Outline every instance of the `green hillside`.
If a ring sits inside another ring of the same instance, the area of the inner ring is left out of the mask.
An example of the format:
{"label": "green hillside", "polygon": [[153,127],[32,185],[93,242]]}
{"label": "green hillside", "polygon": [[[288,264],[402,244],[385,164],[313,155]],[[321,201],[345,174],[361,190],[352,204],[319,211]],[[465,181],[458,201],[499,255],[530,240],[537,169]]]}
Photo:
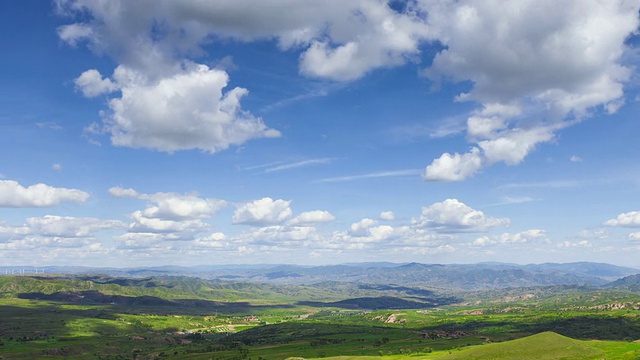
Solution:
{"label": "green hillside", "polygon": [[[480,360],[509,360],[513,359],[522,360],[571,360],[575,359],[586,360],[605,359],[609,360],[618,359],[640,359],[640,343],[636,342],[604,341],[591,340],[589,341],[577,340],[551,332],[544,332],[527,337],[506,342],[480,345],[451,350],[434,352],[430,354],[412,354],[409,358],[419,360],[465,360],[469,359]],[[379,357],[363,356],[344,356],[323,358],[327,360],[365,360],[382,359],[391,360],[408,358],[405,354]]]}
{"label": "green hillside", "polygon": [[471,359],[484,360],[507,359],[533,360],[552,359],[588,359],[597,358],[601,356],[603,352],[589,342],[576,340],[551,332],[546,332],[507,342],[482,345],[472,347],[440,356],[436,359]]}

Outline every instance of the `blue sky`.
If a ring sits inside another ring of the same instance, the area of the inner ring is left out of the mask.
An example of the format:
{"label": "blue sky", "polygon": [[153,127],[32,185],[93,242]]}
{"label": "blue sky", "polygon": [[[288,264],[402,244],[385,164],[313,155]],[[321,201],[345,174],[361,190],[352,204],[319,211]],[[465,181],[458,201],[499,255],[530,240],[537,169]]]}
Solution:
{"label": "blue sky", "polygon": [[0,42],[4,51],[0,64],[0,259],[4,265],[58,265],[123,266],[258,263],[327,264],[360,261],[451,263],[498,261],[522,263],[596,261],[640,267],[640,172],[637,159],[639,102],[638,1],[526,1],[505,3],[497,1],[328,1],[318,4],[292,0],[213,2],[209,1],[7,1],[0,3]]}

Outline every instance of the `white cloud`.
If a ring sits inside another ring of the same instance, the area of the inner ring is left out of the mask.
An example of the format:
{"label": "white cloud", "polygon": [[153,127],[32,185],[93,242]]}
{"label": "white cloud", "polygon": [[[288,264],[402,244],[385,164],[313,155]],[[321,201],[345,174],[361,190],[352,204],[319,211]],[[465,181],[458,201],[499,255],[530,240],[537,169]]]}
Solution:
{"label": "white cloud", "polygon": [[201,198],[194,194],[188,194],[166,193],[161,192],[152,194],[148,194],[140,193],[133,189],[126,189],[119,187],[113,187],[109,189],[109,194],[115,197],[121,198],[128,197],[148,200],[155,204],[147,207],[138,215],[148,218],[153,218],[169,220],[196,219],[201,219],[210,217],[223,207],[227,206],[227,202],[223,200],[214,198]]}
{"label": "white cloud", "polygon": [[33,217],[26,220],[27,225],[30,229],[31,233],[39,236],[72,238],[75,237],[91,237],[96,232],[101,230],[122,229],[126,228],[126,224],[120,221],[114,220],[105,220],[94,218],[63,217],[51,215],[47,215],[43,217]]}
{"label": "white cloud", "polygon": [[611,226],[630,227],[640,227],[640,211],[634,211],[621,214],[615,219],[611,219],[605,222],[605,225]]}
{"label": "white cloud", "polygon": [[129,232],[156,233],[169,233],[173,235],[173,240],[180,239],[190,239],[194,233],[202,232],[209,229],[209,225],[201,220],[200,219],[176,220],[172,220],[148,216],[142,211],[137,211],[130,215],[134,221],[129,227]]}
{"label": "white cloud", "polygon": [[379,218],[380,220],[391,221],[395,220],[395,214],[391,211],[384,211],[379,214]]}
{"label": "white cloud", "polygon": [[58,12],[71,17],[75,15],[83,21],[58,27],[58,36],[72,46],[84,41],[96,54],[107,54],[119,63],[112,78],[106,78],[94,69],[88,70],[76,79],[76,85],[88,98],[120,89],[121,95],[109,101],[110,112],[103,121],[114,145],[138,148],[147,148],[168,152],[189,149],[198,149],[213,153],[255,138],[279,136],[279,132],[266,127],[262,120],[240,109],[239,99],[247,93],[247,89],[237,88],[221,94],[229,79],[222,67],[210,70],[207,66],[192,64],[188,59],[205,53],[200,45],[215,38],[248,41],[277,39],[280,49],[301,48],[300,72],[308,76],[342,81],[356,79],[377,68],[401,65],[419,56],[419,43],[429,35],[423,17],[411,3],[402,12],[394,11],[385,1],[333,0],[316,3],[282,0],[266,3],[244,0],[227,3],[192,1],[112,1],[107,5],[85,0],[59,0]]}
{"label": "white cloud", "polygon": [[423,179],[430,181],[461,181],[475,174],[483,166],[483,160],[477,147],[473,147],[467,154],[453,154],[446,153],[442,154],[440,158],[434,160],[431,164],[427,166],[423,175]]}
{"label": "white cloud", "polygon": [[200,248],[212,248],[219,249],[226,248],[230,245],[227,241],[227,236],[223,233],[217,232],[209,235],[205,237],[201,237],[194,240],[193,245]]}
{"label": "white cloud", "polygon": [[121,243],[117,248],[124,249],[148,249],[158,247],[166,240],[179,240],[179,236],[174,236],[158,233],[141,233],[129,232],[113,238]]}
{"label": "white cloud", "polygon": [[583,160],[580,156],[574,155],[572,156],[571,156],[569,160],[572,162],[582,162]]}
{"label": "white cloud", "polygon": [[396,229],[391,226],[385,225],[377,225],[378,221],[369,218],[365,218],[353,224],[352,223],[348,231],[333,232],[324,242],[323,246],[327,248],[340,249],[363,249],[372,245],[370,244],[376,244],[376,246],[383,246],[396,238]]}
{"label": "white cloud", "polygon": [[76,46],[79,41],[89,39],[93,36],[93,29],[89,26],[77,23],[78,24],[73,24],[61,26],[58,30],[58,36],[64,41],[68,43],[73,46]]}
{"label": "white cloud", "polygon": [[141,196],[142,199],[149,199],[158,205],[148,207],[143,211],[143,215],[150,218],[171,219],[200,219],[209,217],[227,204],[226,201],[213,198],[200,198],[194,195],[181,195],[173,193],[158,193],[154,194]]}
{"label": "white cloud", "polygon": [[104,94],[110,93],[118,89],[118,85],[113,82],[108,78],[103,78],[101,74],[95,69],[91,69],[82,73],[79,77],[74,80],[74,84],[76,85],[76,89],[81,91],[85,97],[92,98]]}
{"label": "white cloud", "polygon": [[287,223],[291,225],[302,224],[311,224],[329,222],[335,220],[335,216],[330,213],[331,212],[319,210],[315,210],[313,211],[309,211],[301,213]]}
{"label": "white cloud", "polygon": [[113,187],[109,189],[109,194],[118,198],[134,198],[150,202],[145,209],[133,212],[130,217],[133,221],[129,226],[129,234],[149,234],[149,237],[132,235],[123,240],[130,246],[135,243],[136,239],[147,239],[142,241],[143,244],[153,241],[166,240],[170,241],[181,240],[193,240],[195,235],[209,230],[210,225],[203,220],[209,218],[222,208],[228,205],[224,200],[213,198],[202,198],[194,194],[160,193],[146,194],[129,188]]}
{"label": "white cloud", "polygon": [[108,191],[110,195],[115,197],[118,198],[123,198],[128,197],[135,198],[139,197],[139,193],[133,189],[126,189],[119,187],[113,187],[108,190]]}
{"label": "white cloud", "polygon": [[605,229],[600,229],[596,230],[583,230],[576,233],[571,236],[575,238],[590,239],[600,240],[605,239],[609,237],[609,232]]}
{"label": "white cloud", "polygon": [[248,94],[247,90],[239,87],[223,92],[229,81],[227,73],[217,69],[211,69],[205,65],[186,64],[182,70],[168,75],[155,82],[149,82],[145,75],[122,66],[118,67],[114,76],[121,89],[121,96],[109,100],[110,113],[104,117],[104,131],[110,133],[113,145],[137,148],[147,148],[165,152],[172,152],[180,150],[197,149],[212,153],[227,149],[229,146],[242,144],[251,139],[280,136],[280,132],[268,128],[261,119],[241,109],[240,104],[241,98]]}
{"label": "white cloud", "polygon": [[48,253],[49,254],[53,252],[58,248],[69,249],[82,247],[88,244],[90,242],[86,238],[76,237],[59,237],[53,236],[49,237],[33,236],[26,236],[26,237],[3,244],[0,244],[0,249],[9,250],[26,250],[43,249],[45,253],[40,253],[38,258],[42,259],[46,258]]}
{"label": "white cloud", "polygon": [[55,171],[61,171],[63,169],[62,165],[58,163],[54,163],[52,166],[52,169]]}
{"label": "white cloud", "polygon": [[40,183],[25,188],[15,181],[9,180],[0,180],[0,207],[48,207],[55,206],[63,202],[70,202],[83,203],[91,196],[87,193],[78,189],[58,188]]}
{"label": "white cloud", "polygon": [[349,234],[352,236],[361,237],[370,235],[370,229],[374,226],[378,224],[378,221],[368,218],[364,218],[359,221],[350,225]]}
{"label": "white cloud", "polygon": [[[468,118],[467,131],[469,140],[475,142],[482,152],[473,151],[464,155],[451,155],[446,153],[427,168],[425,179],[451,181],[462,180],[474,174],[483,167],[498,162],[514,165],[520,163],[539,144],[552,141],[557,131],[573,124],[589,114],[597,106],[610,113],[615,112],[623,103],[623,84],[630,79],[631,69],[621,65],[620,61],[626,49],[625,39],[638,28],[638,4],[633,2],[565,1],[560,4],[555,1],[523,1],[506,4],[495,0],[481,1],[437,2],[427,1],[419,2],[428,14],[429,26],[446,48],[438,53],[425,73],[432,80],[472,81],[473,87],[468,93],[460,94],[456,99],[460,101],[474,101],[483,105]],[[461,162],[465,155],[475,162]]]}
{"label": "white cloud", "polygon": [[[120,61],[147,68],[153,62],[165,62],[175,54],[183,55],[200,52],[199,44],[213,36],[248,41],[276,38],[281,49],[302,48],[303,52],[300,58],[300,71],[305,75],[336,80],[349,80],[357,78],[376,68],[402,65],[419,54],[419,43],[427,38],[429,32],[423,17],[410,2],[402,12],[394,11],[385,1],[329,0],[318,3],[283,0],[264,3],[247,0],[240,0],[229,3],[190,1],[168,1],[142,2],[115,1],[109,6],[102,6],[92,1],[69,0],[60,2],[60,8],[69,13],[84,13],[90,15],[86,22],[61,26],[58,31],[60,38],[74,46],[85,39],[93,50],[100,53],[106,52]],[[162,32],[151,30],[159,23],[163,24]]]}
{"label": "white cloud", "polygon": [[536,240],[545,239],[546,237],[546,231],[537,229],[533,229],[517,233],[505,233],[498,235],[484,236],[480,237],[473,241],[472,245],[477,246],[483,246],[499,244],[529,243]]}
{"label": "white cloud", "polygon": [[10,240],[16,238],[21,238],[31,233],[31,229],[27,226],[23,225],[21,226],[5,225],[4,223],[0,223],[0,242],[7,240]]}
{"label": "white cloud", "polygon": [[409,3],[404,13],[395,12],[384,2],[372,2],[344,1],[336,5],[340,10],[332,10],[332,14],[326,14],[325,22],[330,25],[326,34],[330,39],[315,38],[301,57],[300,70],[305,75],[342,81],[357,79],[373,69],[401,65],[419,54],[419,43],[428,37],[429,31],[421,17]]}
{"label": "white cloud", "polygon": [[89,241],[93,239],[97,232],[103,231],[124,229],[128,226],[123,222],[115,220],[106,220],[94,218],[88,218],[66,217],[50,215],[40,217],[33,217],[26,219],[26,223],[22,225],[10,225],[0,224],[0,248],[11,250],[45,248],[51,250],[51,248],[77,248],[87,245]]}
{"label": "white cloud", "polygon": [[274,200],[269,197],[266,197],[261,199],[246,203],[237,208],[233,216],[233,224],[263,225],[280,223],[286,220],[292,216],[292,211],[290,208],[291,201],[280,200]]}
{"label": "white cloud", "polygon": [[517,165],[534,149],[536,145],[543,142],[547,142],[554,138],[554,135],[551,128],[541,126],[536,128],[526,130],[518,129],[514,129],[502,132],[496,139],[479,141],[478,145],[483,151],[484,158],[486,159],[486,164],[492,164],[498,162],[503,162],[509,165]]}
{"label": "white cloud", "polygon": [[496,218],[486,215],[481,211],[473,209],[456,199],[448,199],[444,201],[436,203],[428,207],[423,207],[422,212],[422,216],[418,219],[412,219],[415,226],[428,228],[438,232],[446,233],[465,232],[481,232],[488,231],[490,228],[509,225],[510,220],[506,218]]}
{"label": "white cloud", "polygon": [[580,240],[582,241],[574,242],[566,241],[558,243],[556,247],[563,248],[567,248],[586,247],[591,247],[593,246],[589,241],[585,240]]}
{"label": "white cloud", "polygon": [[635,241],[639,241],[640,239],[640,232],[633,232],[635,233],[630,233],[628,236],[629,239]]}
{"label": "white cloud", "polygon": [[400,251],[405,254],[408,253],[420,255],[429,255],[445,253],[451,253],[456,251],[456,248],[448,244],[441,245],[434,247],[406,247],[398,249]]}
{"label": "white cloud", "polygon": [[244,234],[244,240],[260,244],[273,245],[296,246],[301,245],[301,242],[317,240],[317,235],[316,228],[312,226],[288,226],[275,225],[269,226],[252,228],[248,233]]}

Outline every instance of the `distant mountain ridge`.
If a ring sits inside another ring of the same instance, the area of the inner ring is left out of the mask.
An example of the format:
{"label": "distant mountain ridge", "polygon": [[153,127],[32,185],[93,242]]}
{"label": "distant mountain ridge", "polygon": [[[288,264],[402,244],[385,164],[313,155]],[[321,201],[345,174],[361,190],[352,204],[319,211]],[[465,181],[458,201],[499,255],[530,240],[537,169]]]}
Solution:
{"label": "distant mountain ridge", "polygon": [[[453,291],[483,290],[522,287],[567,285],[602,286],[640,286],[640,270],[603,263],[586,262],[533,264],[523,265],[500,263],[456,264],[426,264],[413,262],[400,264],[386,263],[370,263],[317,266],[277,265],[203,265],[191,267],[165,266],[130,268],[50,267],[37,268],[38,274],[46,273],[69,274],[102,274],[111,276],[142,278],[152,276],[184,276],[223,281],[236,281],[282,285],[305,285],[329,282],[344,282],[366,284],[379,284],[437,289]],[[0,271],[8,274],[22,272],[26,275],[32,275],[37,271],[32,267],[6,267]],[[613,280],[621,281],[626,277],[630,277],[625,282],[617,283]]]}

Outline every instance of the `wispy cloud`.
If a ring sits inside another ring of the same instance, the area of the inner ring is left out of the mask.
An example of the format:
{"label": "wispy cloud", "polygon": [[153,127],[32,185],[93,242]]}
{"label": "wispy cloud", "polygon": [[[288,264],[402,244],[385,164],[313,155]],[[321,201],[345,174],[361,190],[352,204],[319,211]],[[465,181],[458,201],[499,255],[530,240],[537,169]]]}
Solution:
{"label": "wispy cloud", "polygon": [[504,196],[500,202],[487,205],[486,204],[487,207],[498,206],[524,203],[539,200],[526,196]]}
{"label": "wispy cloud", "polygon": [[572,180],[559,180],[555,181],[538,182],[528,183],[512,183],[499,186],[498,188],[507,189],[535,188],[572,188],[577,187],[583,185],[583,183],[578,181]]}
{"label": "wispy cloud", "polygon": [[61,130],[62,128],[62,126],[61,126],[55,122],[37,122],[36,125],[37,126],[40,128],[47,128],[55,130]]}
{"label": "wispy cloud", "polygon": [[285,163],[285,161],[274,161],[276,162],[271,162],[263,164],[249,165],[242,165],[236,166],[236,169],[242,171],[247,171],[260,169],[274,167],[281,164]]}
{"label": "wispy cloud", "polygon": [[385,134],[390,134],[392,140],[398,142],[415,141],[424,138],[437,139],[456,135],[465,131],[466,127],[466,117],[460,116],[452,116],[444,119],[434,124],[430,124],[416,123],[397,126],[387,130]]}
{"label": "wispy cloud", "polygon": [[394,177],[411,176],[420,175],[423,170],[421,169],[406,169],[408,170],[403,170],[380,172],[372,173],[346,176],[338,177],[326,178],[315,181],[317,182],[343,182],[360,180],[365,179],[387,177]]}
{"label": "wispy cloud", "polygon": [[264,173],[276,172],[286,170],[303,167],[312,165],[321,164],[327,164],[331,162],[333,158],[321,158],[317,159],[312,159],[300,161],[292,163],[288,163],[270,167],[264,170]]}
{"label": "wispy cloud", "polygon": [[321,88],[317,89],[314,89],[302,94],[283,99],[263,107],[260,112],[266,113],[276,109],[290,105],[297,102],[315,98],[319,97],[323,97],[329,94],[329,89],[325,88]]}

